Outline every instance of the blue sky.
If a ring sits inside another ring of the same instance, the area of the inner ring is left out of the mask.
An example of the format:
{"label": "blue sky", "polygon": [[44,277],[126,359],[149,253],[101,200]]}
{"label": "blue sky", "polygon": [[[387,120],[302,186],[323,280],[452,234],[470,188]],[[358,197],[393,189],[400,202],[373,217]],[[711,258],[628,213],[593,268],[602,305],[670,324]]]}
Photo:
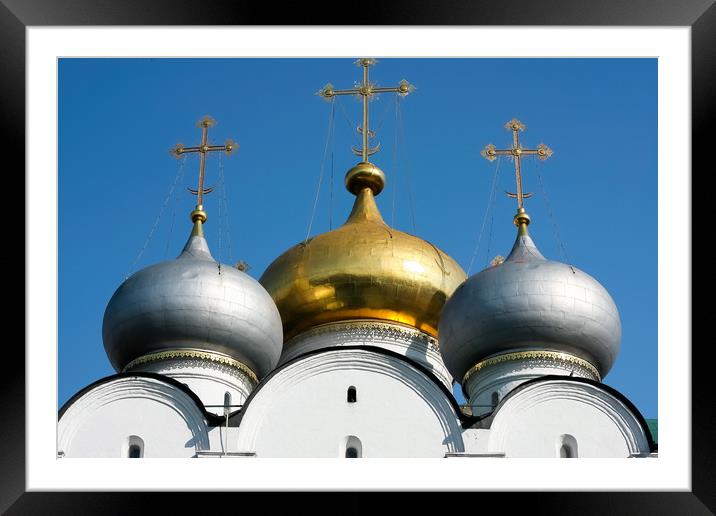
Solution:
{"label": "blue sky", "polygon": [[[344,222],[354,198],[343,187],[343,174],[359,160],[349,150],[359,143],[355,130],[360,118],[360,103],[352,97],[341,97],[335,107],[335,132],[324,161],[331,105],[314,94],[329,81],[337,88],[351,88],[361,75],[351,59],[61,59],[59,66],[59,214],[59,326],[58,331],[59,405],[92,381],[113,373],[102,346],[101,325],[105,306],[128,272],[177,256],[190,231],[189,214],[196,200],[185,188],[196,185],[198,158],[187,158],[183,168],[168,152],[174,144],[197,145],[201,133],[195,124],[206,113],[219,122],[209,133],[211,142],[221,144],[231,136],[241,148],[230,157],[209,157],[206,183],[217,187],[204,201],[210,217],[205,231],[215,257],[225,263],[248,262],[256,279],[281,252],[306,237],[322,167],[324,176],[310,234],[322,233]],[[387,187],[377,200],[386,222],[435,243],[467,269],[474,275],[497,254],[507,255],[516,236],[512,220],[516,204],[503,193],[514,190],[514,166],[509,160],[489,163],[478,154],[488,142],[505,149],[512,140],[503,124],[515,116],[528,126],[520,140],[530,148],[544,141],[555,153],[547,162],[523,161],[524,189],[535,193],[525,204],[532,218],[531,235],[546,258],[572,263],[600,281],[614,297],[622,319],[621,353],[604,382],[625,394],[649,419],[657,416],[657,59],[384,59],[370,73],[380,86],[393,86],[405,77],[418,89],[397,103],[393,95],[383,95],[371,103],[371,125],[383,147],[373,160],[387,175]],[[489,204],[493,174],[499,165],[495,200]]]}

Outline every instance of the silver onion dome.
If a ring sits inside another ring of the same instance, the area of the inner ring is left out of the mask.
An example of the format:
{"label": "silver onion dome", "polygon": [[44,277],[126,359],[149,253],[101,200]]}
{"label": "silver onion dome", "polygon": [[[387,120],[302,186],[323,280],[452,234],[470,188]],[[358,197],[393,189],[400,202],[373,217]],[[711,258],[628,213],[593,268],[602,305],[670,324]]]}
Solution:
{"label": "silver onion dome", "polygon": [[438,332],[441,353],[448,370],[460,382],[470,368],[487,357],[518,350],[547,350],[569,353],[586,360],[595,366],[603,378],[612,366],[619,350],[621,335],[621,323],[616,305],[604,287],[587,273],[564,263],[546,260],[527,233],[526,226],[521,230],[510,254],[503,263],[491,266],[466,280],[445,304],[440,318]]}
{"label": "silver onion dome", "polygon": [[126,280],[113,295],[105,311],[103,323],[103,337],[105,349],[114,368],[119,372],[131,361],[147,353],[188,348],[224,354],[245,364],[260,378],[269,373],[278,362],[282,347],[283,336],[280,315],[271,297],[255,279],[231,266],[218,264],[212,256],[201,230],[196,227],[178,259],[153,265],[139,271]]}

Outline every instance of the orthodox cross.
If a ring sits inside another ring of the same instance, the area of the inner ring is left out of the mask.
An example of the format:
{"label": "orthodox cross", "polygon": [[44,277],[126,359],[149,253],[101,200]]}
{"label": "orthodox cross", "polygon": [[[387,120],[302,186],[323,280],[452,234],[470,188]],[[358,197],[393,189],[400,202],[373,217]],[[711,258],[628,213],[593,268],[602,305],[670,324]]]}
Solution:
{"label": "orthodox cross", "polygon": [[510,155],[514,158],[516,174],[517,193],[506,192],[512,198],[517,198],[518,202],[518,211],[524,211],[524,206],[523,199],[531,197],[532,193],[523,193],[521,171],[521,156],[526,155],[537,155],[538,159],[545,160],[549,158],[553,153],[551,149],[541,142],[536,149],[526,149],[522,148],[519,141],[518,132],[525,130],[525,125],[517,119],[511,119],[504,127],[513,132],[513,144],[511,149],[497,149],[493,144],[489,144],[481,151],[481,155],[490,161],[494,161],[498,155]]}
{"label": "orthodox cross", "polygon": [[369,148],[369,137],[371,138],[375,135],[369,128],[369,115],[368,102],[373,95],[382,93],[395,92],[404,97],[416,89],[415,87],[404,79],[400,81],[397,87],[377,87],[377,84],[369,82],[369,67],[377,63],[377,60],[372,58],[360,58],[354,64],[363,68],[363,79],[362,83],[357,83],[355,89],[339,90],[335,90],[332,84],[327,84],[317,94],[327,100],[339,95],[361,95],[363,106],[363,121],[362,126],[358,128],[358,132],[362,134],[362,149],[352,149],[354,154],[362,156],[362,162],[368,162],[368,157],[376,153],[380,148],[380,144],[373,148]]}
{"label": "orthodox cross", "polygon": [[184,154],[198,152],[200,155],[200,169],[197,189],[187,188],[191,193],[197,196],[197,207],[203,206],[203,195],[212,192],[214,187],[204,188],[205,170],[206,154],[210,152],[219,151],[224,151],[228,155],[238,148],[238,144],[229,139],[222,145],[208,145],[208,129],[216,124],[215,120],[207,115],[198,122],[196,126],[202,128],[202,136],[200,145],[192,147],[185,147],[180,142],[170,151],[174,156],[179,157]]}

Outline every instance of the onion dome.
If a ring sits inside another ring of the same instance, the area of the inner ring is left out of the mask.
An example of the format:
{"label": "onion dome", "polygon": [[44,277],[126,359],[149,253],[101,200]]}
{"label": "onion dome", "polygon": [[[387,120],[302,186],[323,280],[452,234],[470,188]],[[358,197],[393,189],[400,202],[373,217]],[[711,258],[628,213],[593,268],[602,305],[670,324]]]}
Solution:
{"label": "onion dome", "polygon": [[211,254],[203,234],[202,224],[207,218],[200,205],[192,214],[194,228],[188,241],[177,259],[152,265],[133,274],[114,293],[105,311],[103,323],[103,337],[105,349],[114,368],[120,372],[132,361],[144,355],[171,350],[196,350],[230,358],[246,366],[259,378],[269,373],[277,364],[282,349],[282,336],[280,316],[270,296],[256,280],[236,268],[216,262]]}
{"label": "onion dome", "polygon": [[385,224],[376,206],[374,196],[379,194],[385,183],[384,173],[372,163],[362,161],[346,173],[346,188],[357,196],[352,211],[344,226],[295,245],[276,259],[259,279],[277,305],[283,322],[284,335],[287,340],[310,328],[321,324],[347,320],[368,319],[395,322],[414,327],[436,337],[439,317],[445,302],[467,275],[453,259],[429,242],[394,229]]}
{"label": "onion dome", "polygon": [[456,379],[462,380],[469,370],[485,359],[516,351],[551,351],[568,354],[587,361],[604,377],[612,366],[619,351],[621,332],[620,317],[615,303],[605,288],[588,274],[570,265],[548,260],[540,253],[527,231],[528,216],[521,207],[514,221],[519,228],[516,242],[507,258],[471,277],[459,287],[445,305],[439,324],[440,350],[447,368]]}

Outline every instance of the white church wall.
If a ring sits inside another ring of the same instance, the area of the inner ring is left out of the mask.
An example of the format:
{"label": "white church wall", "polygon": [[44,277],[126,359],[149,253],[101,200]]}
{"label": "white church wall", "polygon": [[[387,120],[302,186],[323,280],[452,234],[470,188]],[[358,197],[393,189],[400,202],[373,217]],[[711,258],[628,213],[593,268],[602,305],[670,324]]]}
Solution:
{"label": "white church wall", "polygon": [[635,454],[650,453],[647,438],[636,417],[620,400],[601,388],[585,383],[554,379],[536,383],[522,388],[505,400],[496,413],[491,424],[488,445],[489,452],[504,452],[507,457],[551,457],[570,456],[582,458],[587,457],[628,457]]}
{"label": "white church wall", "polygon": [[121,377],[94,387],[72,403],[60,418],[58,425],[58,455],[66,457],[128,457],[131,446],[140,446],[141,457],[192,457],[200,450],[210,448],[206,419],[200,409],[189,395],[177,387],[153,378],[141,377]]}
{"label": "white church wall", "polygon": [[[463,452],[462,433],[457,416],[445,392],[421,371],[399,358],[361,349],[340,349],[310,355],[281,369],[258,390],[248,404],[240,425],[238,449],[245,452],[255,452],[258,457],[322,457],[345,458],[347,448],[355,448],[359,457],[444,457],[446,452]],[[349,387],[355,387],[355,402],[348,402]]]}

